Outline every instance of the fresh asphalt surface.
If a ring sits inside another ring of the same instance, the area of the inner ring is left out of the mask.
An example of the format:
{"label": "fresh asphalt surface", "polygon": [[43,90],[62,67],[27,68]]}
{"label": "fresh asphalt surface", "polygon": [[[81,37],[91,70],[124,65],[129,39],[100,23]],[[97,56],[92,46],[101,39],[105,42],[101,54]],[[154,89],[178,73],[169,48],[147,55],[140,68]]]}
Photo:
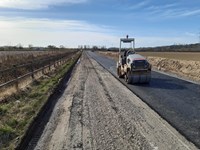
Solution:
{"label": "fresh asphalt surface", "polygon": [[[200,149],[200,85],[191,83],[180,79],[152,71],[152,78],[150,84],[127,85],[130,90],[131,90],[159,114],[173,126],[190,141],[194,143]],[[117,77],[116,68],[116,64],[115,60],[110,59],[96,53],[91,52],[87,52],[88,54],[105,68],[110,71],[113,75]],[[120,79],[121,82],[125,84],[124,79]]]}

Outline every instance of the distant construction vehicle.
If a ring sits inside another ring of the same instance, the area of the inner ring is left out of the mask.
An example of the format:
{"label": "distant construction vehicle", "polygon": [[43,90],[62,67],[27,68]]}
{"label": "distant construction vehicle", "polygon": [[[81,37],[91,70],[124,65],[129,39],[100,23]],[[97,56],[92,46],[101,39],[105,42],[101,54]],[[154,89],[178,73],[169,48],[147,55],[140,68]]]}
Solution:
{"label": "distant construction vehicle", "polygon": [[[135,47],[135,40],[134,38],[130,38],[129,39],[128,34],[126,38],[122,38],[120,39],[119,56],[119,60],[117,63],[117,73],[119,78],[125,78],[125,81],[129,84],[134,83],[132,84],[139,83],[149,83],[151,79],[151,67],[150,63],[146,60],[146,58],[136,53],[134,49]],[[124,43],[128,43],[130,47],[128,48],[123,48],[122,50],[122,44]]]}

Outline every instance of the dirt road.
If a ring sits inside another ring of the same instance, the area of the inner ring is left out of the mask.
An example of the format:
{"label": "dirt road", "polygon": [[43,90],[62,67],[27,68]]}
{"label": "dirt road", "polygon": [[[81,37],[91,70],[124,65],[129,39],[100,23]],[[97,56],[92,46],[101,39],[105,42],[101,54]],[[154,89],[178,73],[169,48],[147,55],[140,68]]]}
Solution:
{"label": "dirt road", "polygon": [[150,149],[155,150],[159,149],[164,150],[172,149],[181,150],[197,149],[193,144],[189,142],[157,114],[152,110],[129,90],[92,59],[85,54],[84,53],[74,73],[72,78],[68,84],[69,84],[61,98],[60,98],[46,127],[35,149],[52,150],[59,150],[64,149],[68,150],[75,149],[87,149],[112,150],[141,149],[148,150]]}

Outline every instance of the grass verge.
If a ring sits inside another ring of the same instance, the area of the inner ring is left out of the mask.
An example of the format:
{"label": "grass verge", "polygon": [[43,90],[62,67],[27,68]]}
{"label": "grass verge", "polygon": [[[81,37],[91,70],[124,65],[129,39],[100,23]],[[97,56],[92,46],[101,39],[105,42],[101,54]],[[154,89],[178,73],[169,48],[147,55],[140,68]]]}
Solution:
{"label": "grass verge", "polygon": [[75,54],[77,55],[73,58],[75,59],[70,59],[65,65],[58,70],[47,77],[34,82],[30,87],[25,90],[20,92],[17,94],[13,95],[7,99],[4,103],[0,104],[0,149],[15,149],[15,148],[25,133],[33,119],[37,116],[38,113],[42,107],[46,102],[53,91],[68,70],[75,62],[80,55],[81,54]]}

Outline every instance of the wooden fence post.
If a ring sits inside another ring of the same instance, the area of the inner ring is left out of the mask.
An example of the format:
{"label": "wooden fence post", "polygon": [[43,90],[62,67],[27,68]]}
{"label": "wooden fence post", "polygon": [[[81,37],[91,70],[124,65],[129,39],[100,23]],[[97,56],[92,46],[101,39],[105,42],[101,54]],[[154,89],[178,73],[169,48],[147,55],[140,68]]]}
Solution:
{"label": "wooden fence post", "polygon": [[54,61],[54,68],[56,68],[56,58]]}
{"label": "wooden fence post", "polygon": [[15,65],[13,65],[13,73],[15,80],[15,87],[17,91],[19,90],[18,83],[18,77],[17,66]]}
{"label": "wooden fence post", "polygon": [[42,73],[44,76],[45,72],[45,65],[43,65],[42,68]]}
{"label": "wooden fence post", "polygon": [[49,63],[49,73],[51,70],[51,61],[52,60],[48,59]]}
{"label": "wooden fence post", "polygon": [[32,55],[31,68],[31,72],[32,80],[34,80],[35,79],[34,74],[34,57],[32,53]]}

